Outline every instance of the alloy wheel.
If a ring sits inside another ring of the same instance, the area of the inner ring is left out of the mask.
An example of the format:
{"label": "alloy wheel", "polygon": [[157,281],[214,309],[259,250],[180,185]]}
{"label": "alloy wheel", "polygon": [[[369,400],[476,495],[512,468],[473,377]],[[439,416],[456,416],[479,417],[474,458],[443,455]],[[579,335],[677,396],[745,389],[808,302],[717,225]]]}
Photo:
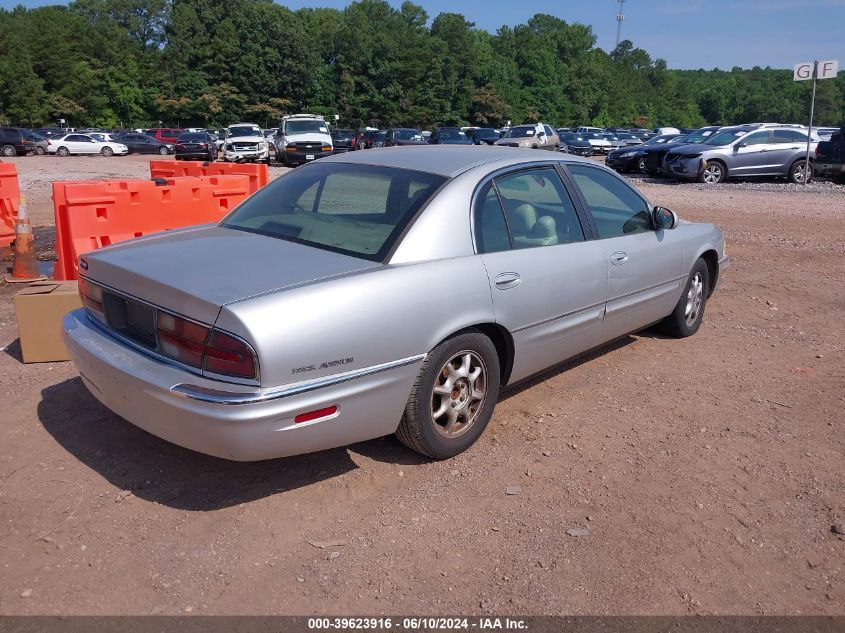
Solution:
{"label": "alloy wheel", "polygon": [[703,277],[701,272],[696,272],[692,279],[687,295],[687,301],[684,316],[687,326],[692,326],[698,317],[701,310],[703,299]]}
{"label": "alloy wheel", "polygon": [[482,358],[473,351],[463,350],[456,354],[441,368],[432,394],[431,412],[435,428],[440,435],[449,438],[456,438],[467,432],[475,423],[484,405],[487,395],[487,368]]}

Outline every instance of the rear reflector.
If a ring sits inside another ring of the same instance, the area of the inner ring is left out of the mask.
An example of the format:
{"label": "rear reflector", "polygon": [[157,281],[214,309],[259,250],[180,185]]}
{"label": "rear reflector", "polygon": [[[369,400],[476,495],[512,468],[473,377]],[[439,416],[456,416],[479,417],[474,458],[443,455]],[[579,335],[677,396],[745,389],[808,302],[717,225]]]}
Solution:
{"label": "rear reflector", "polygon": [[334,405],[329,407],[297,415],[294,419],[294,423],[303,423],[330,416],[338,412],[338,406]]}

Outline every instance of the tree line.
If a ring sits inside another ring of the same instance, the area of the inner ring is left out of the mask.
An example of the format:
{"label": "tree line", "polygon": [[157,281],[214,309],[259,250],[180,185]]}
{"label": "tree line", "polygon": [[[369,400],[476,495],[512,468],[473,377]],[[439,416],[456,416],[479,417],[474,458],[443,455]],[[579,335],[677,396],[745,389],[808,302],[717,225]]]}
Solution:
{"label": "tree line", "polygon": [[[304,111],[339,117],[341,127],[376,126],[493,125],[541,121],[564,126],[581,124],[650,127],[669,125],[681,127],[760,121],[803,122],[808,118],[811,82],[793,82],[791,69],[674,70],[647,54],[648,42],[624,41],[610,53],[598,48],[591,27],[540,13],[518,26],[503,26],[494,34],[478,28],[462,14],[446,12],[431,18],[422,7],[406,1],[397,10],[383,0],[358,0],[342,10],[324,8],[292,10],[268,0],[77,0],[65,6],[0,10],[0,123],[34,127],[52,125],[118,127],[175,126],[220,127],[243,119],[274,127],[284,114]],[[845,76],[818,84],[815,121],[821,126],[845,123]]]}

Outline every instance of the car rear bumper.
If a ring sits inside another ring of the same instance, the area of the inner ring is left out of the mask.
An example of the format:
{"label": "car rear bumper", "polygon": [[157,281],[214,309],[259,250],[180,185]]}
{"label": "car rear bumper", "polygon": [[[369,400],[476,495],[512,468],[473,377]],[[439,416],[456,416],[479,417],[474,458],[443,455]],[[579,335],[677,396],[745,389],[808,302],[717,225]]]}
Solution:
{"label": "car rear bumper", "polygon": [[176,159],[194,159],[207,160],[212,154],[217,153],[213,150],[206,150],[202,151],[197,151],[177,152],[174,154]]}
{"label": "car rear bumper", "polygon": [[[84,383],[97,400],[125,420],[167,441],[206,454],[237,461],[254,461],[301,454],[345,445],[393,433],[397,427],[424,355],[354,372],[291,385],[280,391],[250,390],[242,386],[204,379],[165,362],[140,353],[107,333],[90,319],[83,308],[69,313],[63,318],[63,339]],[[296,425],[296,415],[332,406],[338,407],[336,414]]]}
{"label": "car rear bumper", "polygon": [[817,161],[812,164],[813,170],[817,176],[840,176],[845,175],[845,163],[833,163],[821,161]]}

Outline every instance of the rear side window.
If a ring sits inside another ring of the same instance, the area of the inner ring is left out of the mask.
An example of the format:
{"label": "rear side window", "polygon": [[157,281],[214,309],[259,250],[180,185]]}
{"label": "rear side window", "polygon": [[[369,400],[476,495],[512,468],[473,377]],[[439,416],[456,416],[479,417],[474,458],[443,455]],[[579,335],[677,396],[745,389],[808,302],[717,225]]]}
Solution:
{"label": "rear side window", "polygon": [[573,164],[568,166],[571,175],[583,197],[594,220],[600,239],[618,237],[652,230],[649,204],[620,178],[603,169]]}
{"label": "rear side window", "polygon": [[791,143],[802,143],[806,144],[807,140],[807,136],[800,132],[793,130],[774,130],[772,133],[773,138],[772,143],[779,143],[787,144]]}
{"label": "rear side window", "polygon": [[383,260],[414,216],[446,179],[441,176],[404,169],[348,164],[312,164],[288,174],[260,190],[237,208],[221,223],[222,227],[257,233],[376,261]]}

